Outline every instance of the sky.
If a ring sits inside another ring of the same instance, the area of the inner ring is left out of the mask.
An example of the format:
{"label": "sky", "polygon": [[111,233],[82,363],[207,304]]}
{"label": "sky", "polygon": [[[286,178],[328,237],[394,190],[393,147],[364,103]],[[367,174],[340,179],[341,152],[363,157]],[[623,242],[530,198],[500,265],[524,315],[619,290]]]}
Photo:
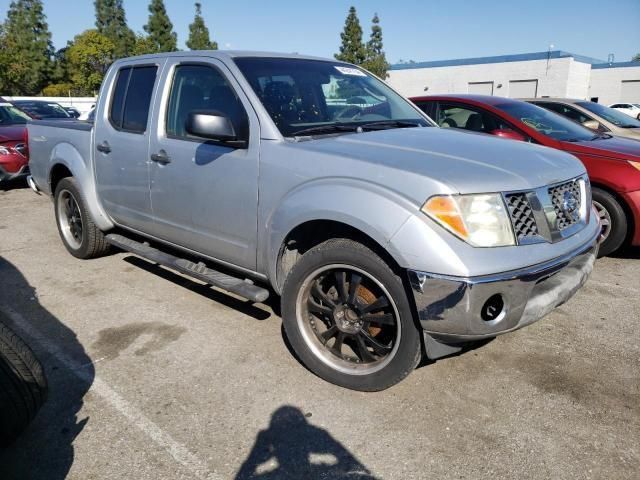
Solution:
{"label": "sky", "polygon": [[[356,6],[366,39],[370,32],[370,21],[376,11],[380,16],[387,59],[393,64],[401,60],[427,61],[545,51],[553,44],[555,49],[606,60],[609,54],[615,54],[615,61],[629,61],[633,55],[640,52],[640,0],[347,0],[322,0],[318,1],[292,0],[232,0],[200,0],[204,17],[213,39],[224,49],[261,50],[280,52],[295,52],[331,58],[338,51],[341,31],[350,5]],[[61,48],[78,33],[95,25],[93,0],[43,0],[55,48]],[[168,13],[178,35],[179,48],[185,49],[189,23],[193,21],[194,12],[193,1],[165,0]],[[135,32],[142,32],[148,17],[148,0],[123,0],[129,25]],[[0,0],[0,17],[3,21],[11,0]]]}

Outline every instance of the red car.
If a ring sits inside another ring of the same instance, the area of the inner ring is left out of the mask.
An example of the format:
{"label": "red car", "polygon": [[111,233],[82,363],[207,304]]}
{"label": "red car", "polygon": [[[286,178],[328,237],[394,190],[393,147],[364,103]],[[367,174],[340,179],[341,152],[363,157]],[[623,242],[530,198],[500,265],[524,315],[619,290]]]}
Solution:
{"label": "red car", "polygon": [[603,233],[600,255],[607,255],[614,252],[627,241],[634,245],[640,245],[640,141],[616,137],[606,134],[596,133],[555,113],[522,101],[501,97],[474,95],[436,95],[411,98],[414,103],[442,127],[457,128],[468,131],[485,133],[515,140],[526,141],[565,151],[578,157],[584,164],[590,177],[593,193],[593,202],[601,218]]}
{"label": "red car", "polygon": [[26,124],[29,118],[26,114],[11,104],[0,97],[0,183],[28,175],[28,161],[26,135]]}

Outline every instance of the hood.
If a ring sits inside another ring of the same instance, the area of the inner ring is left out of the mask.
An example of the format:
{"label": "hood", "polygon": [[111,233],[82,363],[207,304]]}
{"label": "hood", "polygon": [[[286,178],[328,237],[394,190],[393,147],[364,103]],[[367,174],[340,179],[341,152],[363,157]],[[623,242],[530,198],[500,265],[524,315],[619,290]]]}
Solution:
{"label": "hood", "polygon": [[562,142],[566,151],[594,155],[623,160],[640,159],[640,144],[637,140],[626,138],[613,136],[610,138],[600,139],[591,141],[573,142]]}
{"label": "hood", "polygon": [[0,126],[0,143],[8,142],[13,141],[23,141],[26,129],[26,125],[9,125],[5,126]]}
{"label": "hood", "polygon": [[[351,134],[299,142],[293,145],[298,148],[323,154],[347,158],[392,169],[394,174],[387,174],[385,179],[376,174],[376,182],[385,183],[392,181],[407,184],[411,183],[406,173],[428,178],[447,187],[451,192],[462,193],[498,192],[531,189],[562,181],[585,173],[585,168],[578,159],[562,151],[518,141],[509,140],[486,135],[471,135],[451,129],[431,127],[387,130],[357,134]],[[368,168],[359,168],[365,178],[369,173]],[[403,190],[403,185],[389,185],[399,190]]]}

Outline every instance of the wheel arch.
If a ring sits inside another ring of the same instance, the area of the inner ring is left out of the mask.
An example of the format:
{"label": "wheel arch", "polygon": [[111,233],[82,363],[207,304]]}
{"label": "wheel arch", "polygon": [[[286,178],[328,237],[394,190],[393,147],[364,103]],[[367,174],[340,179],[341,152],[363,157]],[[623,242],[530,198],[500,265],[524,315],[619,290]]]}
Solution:
{"label": "wheel arch", "polygon": [[613,188],[602,182],[592,180],[590,181],[592,189],[597,188],[611,195],[620,205],[625,213],[628,224],[628,229],[625,240],[625,244],[633,237],[636,230],[636,219],[631,207],[625,198],[617,192]]}

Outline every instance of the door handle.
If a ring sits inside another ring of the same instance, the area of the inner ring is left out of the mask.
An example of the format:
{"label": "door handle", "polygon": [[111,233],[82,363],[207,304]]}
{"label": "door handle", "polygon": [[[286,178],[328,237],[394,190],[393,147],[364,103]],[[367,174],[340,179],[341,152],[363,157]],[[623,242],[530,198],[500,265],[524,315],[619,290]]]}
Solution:
{"label": "door handle", "polygon": [[151,160],[162,165],[165,165],[171,162],[171,160],[166,151],[162,150],[161,150],[157,153],[151,154],[150,156]]}
{"label": "door handle", "polygon": [[103,142],[97,145],[96,148],[99,151],[103,153],[107,154],[111,152],[111,149],[109,144],[107,141],[103,141]]}

